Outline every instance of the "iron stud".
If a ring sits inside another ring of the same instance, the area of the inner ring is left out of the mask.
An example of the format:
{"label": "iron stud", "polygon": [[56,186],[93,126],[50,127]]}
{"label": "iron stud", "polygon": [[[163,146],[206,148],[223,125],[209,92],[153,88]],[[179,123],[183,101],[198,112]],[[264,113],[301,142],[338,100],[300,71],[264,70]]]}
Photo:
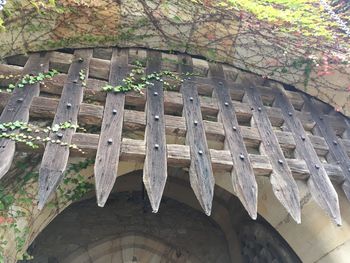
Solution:
{"label": "iron stud", "polygon": [[159,115],[155,115],[154,119],[157,121],[159,120]]}
{"label": "iron stud", "polygon": [[117,114],[117,110],[115,109],[113,109],[112,112],[113,115],[116,115]]}
{"label": "iron stud", "polygon": [[107,142],[109,143],[107,144],[112,144],[113,142],[113,141],[110,137]]}

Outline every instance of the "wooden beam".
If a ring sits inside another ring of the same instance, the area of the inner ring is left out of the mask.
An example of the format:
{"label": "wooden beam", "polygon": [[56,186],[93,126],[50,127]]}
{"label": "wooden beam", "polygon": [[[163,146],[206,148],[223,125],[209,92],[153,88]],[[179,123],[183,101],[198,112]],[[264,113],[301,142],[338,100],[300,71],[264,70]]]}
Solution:
{"label": "wooden beam", "polygon": [[327,115],[323,115],[322,110],[316,105],[316,101],[305,95],[304,94],[304,98],[307,103],[305,103],[305,106],[308,111],[310,111],[316,123],[319,132],[328,144],[330,154],[337,163],[341,168],[344,174],[345,180],[341,185],[344,192],[348,200],[350,201],[350,159],[348,155],[344,144],[342,140],[339,140],[329,122]]}
{"label": "wooden beam", "polygon": [[[163,85],[159,80],[151,80],[146,92],[147,96],[146,107],[146,124],[145,137],[146,153],[143,172],[143,180],[154,214],[158,211],[165,186],[167,178],[167,148],[165,132],[164,100]],[[147,75],[161,71],[161,59],[162,57],[160,52],[152,51],[147,51],[147,62],[146,73]]]}
{"label": "wooden beam", "polygon": [[[105,106],[104,105],[103,117],[99,141],[94,168],[96,193],[97,201],[98,206],[103,207],[105,204],[117,178],[117,171],[119,160],[122,132],[124,111],[125,93],[115,93],[109,92],[107,95]],[[127,76],[128,54],[128,50],[124,49],[114,49],[112,55],[109,82],[111,86],[123,85],[123,79]]]}
{"label": "wooden beam", "polygon": [[267,115],[266,110],[262,102],[260,93],[258,89],[253,87],[248,87],[246,90],[246,96],[252,109],[254,120],[261,137],[264,153],[269,158],[273,171],[270,177],[271,186],[276,197],[286,209],[297,223],[301,224],[301,216],[300,203],[299,190],[296,183],[293,178],[292,174],[280,146],[277,138]]}
{"label": "wooden beam", "polygon": [[214,86],[214,95],[217,99],[219,111],[219,115],[218,118],[223,125],[225,134],[225,147],[230,150],[234,168],[231,172],[231,175],[233,187],[238,197],[250,216],[255,220],[257,216],[257,203],[258,189],[252,166],[249,157],[246,147],[243,141],[243,137],[238,123],[233,104],[230,98],[228,85],[224,79],[224,73],[221,65],[211,63],[209,66],[212,79]]}
{"label": "wooden beam", "polygon": [[[29,110],[32,103],[34,97],[39,95],[40,91],[39,86],[39,82],[34,84],[25,84],[24,87],[16,87],[13,92],[9,99],[5,105],[0,117],[0,123],[5,123],[18,121],[27,123],[29,119]],[[46,71],[48,67],[50,53],[36,53],[31,55],[30,55],[28,60],[22,72],[22,76],[29,74],[37,75],[38,73]],[[0,179],[6,174],[10,167],[15,153],[15,142],[5,138],[0,138]]]}
{"label": "wooden beam", "polygon": [[209,216],[211,212],[215,181],[213,176],[212,165],[210,159],[210,154],[205,134],[204,125],[202,119],[201,106],[196,86],[194,77],[186,77],[186,74],[190,74],[193,72],[191,56],[179,56],[180,66],[180,73],[184,75],[183,83],[181,89],[183,101],[183,113],[186,123],[186,142],[190,147],[191,163],[189,173],[191,186],[205,213]]}
{"label": "wooden beam", "polygon": [[292,133],[296,144],[296,150],[299,156],[301,156],[305,161],[310,172],[310,176],[307,182],[310,189],[311,194],[322,209],[324,209],[329,216],[339,225],[341,225],[341,220],[338,196],[327,174],[323,165],[319,159],[313,146],[309,138],[306,134],[300,121],[296,116],[294,108],[286,96],[283,89],[276,91],[275,104],[281,108],[287,126]]}
{"label": "wooden beam", "polygon": [[[69,122],[74,125],[77,124],[79,108],[83,98],[83,84],[86,80],[89,73],[89,65],[93,50],[87,49],[85,50],[76,50],[74,54],[74,60],[69,70],[68,77],[63,89],[61,98],[59,102],[53,123],[53,125],[61,125],[62,123]],[[52,192],[53,193],[64,175],[69,155],[69,146],[65,146],[49,141],[46,146],[39,172],[39,199],[38,208],[41,210],[44,206]],[[57,134],[51,133],[50,136],[53,140],[57,139],[69,145],[76,129],[69,128],[64,130],[60,130]]]}

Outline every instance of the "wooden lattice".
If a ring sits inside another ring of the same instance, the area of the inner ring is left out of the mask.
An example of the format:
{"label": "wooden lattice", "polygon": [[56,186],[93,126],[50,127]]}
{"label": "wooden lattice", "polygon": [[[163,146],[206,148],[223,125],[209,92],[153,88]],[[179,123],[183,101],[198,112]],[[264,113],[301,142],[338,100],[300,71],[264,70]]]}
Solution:
{"label": "wooden lattice", "polygon": [[[299,191],[295,180],[306,180],[311,193],[316,201],[337,223],[341,224],[338,196],[333,184],[340,185],[350,201],[350,132],[349,121],[332,110],[326,105],[300,93],[283,89],[281,85],[264,86],[262,77],[235,78],[233,72],[219,64],[208,63],[183,55],[170,55],[159,52],[129,49],[85,49],[72,52],[53,52],[8,58],[6,64],[0,64],[0,75],[36,74],[49,68],[58,70],[60,74],[39,87],[39,84],[16,88],[12,94],[4,92],[0,93],[0,123],[11,121],[53,120],[52,125],[67,121],[92,128],[97,132],[77,132],[73,128],[59,132],[60,139],[66,143],[76,144],[82,151],[49,142],[35,150],[44,153],[39,176],[39,208],[43,207],[62,179],[69,156],[96,157],[95,166],[97,204],[103,207],[115,183],[119,161],[144,161],[144,183],[154,212],[158,211],[167,177],[167,166],[188,167],[191,186],[205,213],[210,215],[215,181],[214,173],[223,171],[230,172],[234,191],[251,217],[255,219],[257,215],[257,191],[256,176],[269,176],[275,196],[292,216],[296,222],[300,223],[300,202]],[[154,79],[144,93],[107,93],[101,89],[106,85],[121,85],[132,68],[131,62],[141,58],[146,59],[146,73],[150,74],[164,69],[180,73],[183,80],[174,91],[164,91],[162,81]],[[0,178],[6,175],[14,156],[15,144],[7,139],[0,139]],[[18,151],[34,151],[23,144],[16,145]],[[8,80],[0,79],[0,86],[8,85]],[[52,139],[58,135],[51,134]]]}

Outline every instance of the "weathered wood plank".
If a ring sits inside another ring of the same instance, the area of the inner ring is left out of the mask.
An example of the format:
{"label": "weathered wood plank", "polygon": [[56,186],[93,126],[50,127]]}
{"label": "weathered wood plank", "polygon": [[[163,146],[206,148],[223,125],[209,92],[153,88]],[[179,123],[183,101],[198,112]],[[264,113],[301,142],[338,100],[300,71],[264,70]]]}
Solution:
{"label": "weathered wood plank", "polygon": [[[183,114],[185,118],[187,134],[186,135],[186,142],[190,147],[191,163],[189,173],[191,186],[199,202],[207,215],[210,215],[211,211],[212,203],[214,192],[214,186],[215,182],[213,174],[209,151],[205,134],[204,125],[202,119],[201,106],[196,86],[193,81],[194,81],[193,77],[185,77],[181,89],[183,101]],[[192,59],[188,56],[179,56],[180,64],[180,73],[185,74],[192,73]]]}
{"label": "weathered wood plank", "polygon": [[323,114],[321,109],[317,106],[315,100],[308,97],[304,94],[304,98],[307,103],[305,103],[306,110],[310,111],[310,112],[314,119],[318,128],[319,133],[322,135],[329,147],[329,152],[333,158],[341,168],[343,172],[345,177],[345,181],[341,185],[344,192],[348,200],[350,201],[350,159],[347,153],[345,146],[342,141],[336,135],[333,128],[329,123],[328,116]]}
{"label": "weathered wood plank", "polygon": [[[125,93],[115,93],[109,92],[107,95],[103,114],[103,118],[100,135],[99,144],[97,151],[94,169],[97,202],[100,207],[104,206],[113,187],[117,176],[117,171],[119,159],[121,142],[124,110],[125,98]],[[114,49],[111,61],[109,84],[113,86],[123,85],[123,79],[127,76],[128,54],[128,50],[124,49]]]}
{"label": "weathered wood plank", "polygon": [[293,178],[292,174],[281,149],[277,138],[273,130],[264,106],[261,99],[261,95],[258,89],[253,87],[246,88],[246,95],[250,105],[251,105],[256,126],[259,131],[263,147],[264,147],[264,154],[268,156],[273,170],[271,174],[270,179],[273,191],[276,197],[286,209],[297,223],[301,223],[300,199],[299,194],[299,190],[296,183]]}
{"label": "weathered wood plank", "polygon": [[296,116],[294,108],[284,93],[284,90],[280,89],[276,94],[275,104],[281,108],[287,126],[293,134],[296,145],[296,150],[299,156],[301,156],[305,161],[310,172],[310,176],[307,182],[312,196],[322,209],[324,209],[329,216],[339,225],[341,225],[341,219],[339,205],[338,196],[327,174],[323,165],[317,155],[308,136],[307,137],[300,121]]}
{"label": "weathered wood plank", "polygon": [[[62,123],[69,122],[75,126],[77,123],[79,108],[83,98],[83,84],[87,78],[89,70],[89,65],[92,54],[92,50],[88,49],[86,50],[77,50],[74,54],[74,60],[69,68],[68,77],[63,89],[61,98],[59,102],[54,120],[52,125],[61,125]],[[40,169],[39,170],[39,199],[38,208],[42,209],[47,201],[51,193],[55,190],[62,178],[66,167],[69,155],[69,147],[60,145],[60,144],[48,142],[44,153]],[[56,134],[50,134],[51,138],[57,139],[58,134],[60,140],[69,145],[76,129],[70,128],[69,129],[61,130]]]}
{"label": "weathered wood plank", "polygon": [[233,187],[238,197],[250,216],[255,220],[257,216],[257,201],[258,189],[253,170],[246,147],[245,146],[240,128],[235,113],[234,106],[230,98],[228,85],[224,79],[224,74],[222,66],[212,63],[209,64],[210,72],[214,86],[214,92],[213,94],[216,98],[218,103],[219,113],[218,118],[223,125],[225,134],[225,145],[230,151],[234,167],[231,172]]}
{"label": "weathered wood plank", "polygon": [[[39,95],[40,92],[39,83],[31,84],[27,84],[22,88],[16,87],[3,110],[0,117],[0,123],[15,122],[15,121],[28,122],[29,118],[29,111],[32,101],[34,97]],[[0,179],[6,174],[10,167],[14,156],[15,150],[15,142],[8,139],[2,138],[0,141]],[[50,53],[37,53],[30,56],[22,72],[22,75],[31,74],[37,75],[38,73],[46,71],[48,67]]]}
{"label": "weathered wood plank", "polygon": [[[143,172],[143,182],[149,198],[153,212],[155,213],[158,211],[165,186],[167,178],[167,153],[165,131],[164,104],[164,99],[163,86],[162,82],[156,80],[152,80],[150,85],[147,87],[146,116],[146,125],[145,136],[146,154]],[[161,59],[162,57],[160,52],[152,51],[147,51],[147,61],[146,74],[150,74],[160,72],[161,68]]]}

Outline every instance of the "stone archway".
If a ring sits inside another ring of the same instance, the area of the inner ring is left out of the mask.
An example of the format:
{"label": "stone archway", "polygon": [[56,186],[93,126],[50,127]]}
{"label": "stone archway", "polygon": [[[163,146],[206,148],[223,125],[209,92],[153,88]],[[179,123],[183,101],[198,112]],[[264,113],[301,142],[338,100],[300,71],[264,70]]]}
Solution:
{"label": "stone archway", "polygon": [[[214,201],[212,218],[205,216],[189,186],[188,180],[184,177],[188,174],[178,169],[172,169],[164,195],[159,214],[152,214],[148,201],[142,193],[141,171],[137,171],[121,176],[117,181],[117,190],[111,197],[105,208],[97,208],[94,198],[75,203],[70,206],[52,221],[35,240],[32,246],[32,252],[34,256],[34,262],[46,262],[49,258],[55,262],[110,262],[98,260],[103,253],[105,260],[111,260],[128,252],[128,258],[136,262],[251,262],[251,258],[245,257],[248,247],[250,256],[259,262],[276,259],[276,262],[299,262],[299,260],[282,238],[261,218],[251,227],[252,221],[233,195],[217,187]],[[137,253],[152,255],[154,261],[137,261]],[[141,245],[149,239],[148,245]],[[248,244],[248,239],[256,239]],[[130,249],[136,253],[131,256]],[[129,248],[129,252],[122,251]],[[125,262],[116,260],[111,262]],[[244,233],[239,232],[245,229]]]}

